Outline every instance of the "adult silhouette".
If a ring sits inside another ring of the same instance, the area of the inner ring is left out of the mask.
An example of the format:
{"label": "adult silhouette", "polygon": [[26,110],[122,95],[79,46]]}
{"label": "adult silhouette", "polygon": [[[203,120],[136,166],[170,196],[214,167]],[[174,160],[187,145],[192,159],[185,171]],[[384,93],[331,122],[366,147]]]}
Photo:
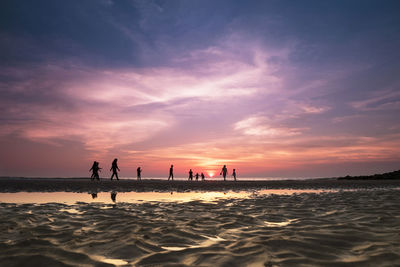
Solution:
{"label": "adult silhouette", "polygon": [[234,179],[235,182],[236,180],[236,171],[234,168],[233,171],[232,175]]}
{"label": "adult silhouette", "polygon": [[137,170],[137,180],[140,180],[141,182],[141,174],[142,170],[141,167],[138,167]]}
{"label": "adult silhouette", "polygon": [[92,171],[91,180],[95,180],[93,179],[97,178],[95,179],[100,180],[99,178],[99,174],[98,172],[102,169],[100,168],[99,167],[99,162],[95,161],[94,162],[90,170],[88,171]]}
{"label": "adult silhouette", "polygon": [[224,165],[220,173],[220,175],[223,175],[224,181],[226,181],[226,177],[227,171],[226,165]]}
{"label": "adult silhouette", "polygon": [[202,171],[201,176],[202,181],[205,181],[205,176]]}
{"label": "adult silhouette", "polygon": [[91,180],[94,180],[95,174],[96,161],[94,161],[91,168],[90,167],[89,172],[92,171],[91,178]]}
{"label": "adult silhouette", "polygon": [[173,166],[172,164],[169,170],[169,174],[168,181],[171,179],[172,180],[174,180],[173,167]]}
{"label": "adult silhouette", "polygon": [[110,171],[112,171],[113,172],[111,177],[111,181],[113,178],[115,174],[117,180],[119,180],[117,169],[119,171],[121,170],[118,167],[117,163],[118,159],[116,158],[115,158],[112,163],[112,165],[110,169]]}
{"label": "adult silhouette", "polygon": [[193,179],[193,172],[191,168],[189,171],[189,176],[188,180],[192,181]]}

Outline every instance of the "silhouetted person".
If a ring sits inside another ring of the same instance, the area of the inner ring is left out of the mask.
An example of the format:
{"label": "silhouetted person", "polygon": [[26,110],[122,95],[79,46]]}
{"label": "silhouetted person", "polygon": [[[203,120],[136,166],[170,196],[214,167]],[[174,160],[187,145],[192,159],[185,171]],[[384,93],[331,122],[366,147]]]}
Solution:
{"label": "silhouetted person", "polygon": [[173,181],[174,177],[173,170],[173,166],[172,164],[169,170],[169,174],[168,181],[170,180],[170,177]]}
{"label": "silhouetted person", "polygon": [[99,162],[97,162],[96,165],[96,176],[97,180],[101,180],[99,178],[99,171],[100,173],[102,168],[99,167]]}
{"label": "silhouetted person", "polygon": [[97,193],[91,193],[92,199],[98,198],[97,197]]}
{"label": "silhouetted person", "polygon": [[113,175],[112,173],[111,180],[112,180],[115,174],[117,180],[119,180],[119,179],[118,175],[117,170],[120,171],[119,167],[118,169],[117,160],[119,159],[115,158],[112,163],[112,165],[110,169],[110,172],[112,169]]}
{"label": "silhouetted person", "polygon": [[196,180],[197,181],[198,181],[199,175],[197,172],[195,176]]}
{"label": "silhouetted person", "polygon": [[141,180],[141,174],[142,170],[141,167],[138,167],[137,170],[137,180]]}
{"label": "silhouetted person", "polygon": [[224,181],[226,181],[226,177],[227,171],[226,165],[224,165],[220,173],[220,175],[223,175]]}
{"label": "silhouetted person", "polygon": [[193,179],[193,173],[191,169],[190,169],[189,173],[189,177],[188,180],[192,181]]}
{"label": "silhouetted person", "polygon": [[114,191],[112,191],[111,194],[111,198],[113,202],[116,202],[116,197],[117,193]]}
{"label": "silhouetted person", "polygon": [[94,162],[90,170],[88,171],[92,171],[91,180],[95,180],[93,179],[97,178],[95,179],[99,180],[99,174],[98,172],[102,169],[100,168],[99,167],[99,162],[95,161]]}
{"label": "silhouetted person", "polygon": [[235,182],[236,180],[236,172],[234,168],[233,171],[232,175],[234,179]]}
{"label": "silhouetted person", "polygon": [[91,180],[94,180],[95,174],[95,170],[94,172],[96,165],[96,161],[94,161],[92,166],[89,170],[89,172],[92,171]]}
{"label": "silhouetted person", "polygon": [[202,171],[201,176],[202,181],[205,181],[205,176]]}

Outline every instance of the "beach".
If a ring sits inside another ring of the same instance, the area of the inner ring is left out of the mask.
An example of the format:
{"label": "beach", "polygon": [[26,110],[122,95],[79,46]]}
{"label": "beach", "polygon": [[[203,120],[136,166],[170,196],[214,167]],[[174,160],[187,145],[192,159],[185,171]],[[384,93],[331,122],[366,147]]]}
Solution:
{"label": "beach", "polygon": [[116,180],[104,179],[91,181],[89,178],[18,178],[8,177],[6,178],[0,178],[0,192],[18,192],[22,191],[31,192],[55,192],[59,191],[70,192],[89,192],[93,191],[100,192],[106,192],[110,191],[125,192],[134,191],[138,192],[145,191],[155,191],[159,192],[172,191],[185,191],[189,190],[210,191],[247,190],[274,189],[328,189],[332,188],[341,189],[360,189],[371,188],[400,187],[400,179],[386,180],[341,180],[334,178],[291,180],[247,181],[249,180],[235,181],[230,180],[226,181],[217,180],[193,181],[178,180],[170,181],[158,179],[149,179],[138,181],[135,179],[128,180],[124,179]]}
{"label": "beach", "polygon": [[[400,264],[400,182],[396,180],[368,180],[346,181],[334,179],[327,179],[296,181],[210,181],[202,182],[147,180],[93,181],[86,179],[53,179],[1,178],[0,227],[0,266],[57,266],[394,266]],[[50,196],[40,202],[39,196]]]}

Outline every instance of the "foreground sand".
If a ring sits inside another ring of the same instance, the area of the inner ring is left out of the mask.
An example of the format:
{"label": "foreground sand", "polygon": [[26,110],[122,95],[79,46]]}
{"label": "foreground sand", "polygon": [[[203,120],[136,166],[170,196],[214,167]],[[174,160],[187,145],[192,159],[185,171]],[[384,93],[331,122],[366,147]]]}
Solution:
{"label": "foreground sand", "polygon": [[214,266],[398,266],[400,262],[400,190],[387,188],[370,190],[340,191],[334,193],[278,195],[253,195],[247,198],[223,199],[210,201],[125,203],[117,202],[112,204],[79,202],[69,206],[61,203],[29,204],[0,203],[0,266]]}
{"label": "foreground sand", "polygon": [[[112,181],[106,180],[93,182],[88,179],[46,179],[0,178],[0,194],[8,200],[0,203],[0,266],[214,266],[400,266],[400,180],[338,180],[334,179],[278,181],[240,181],[236,182],[210,181],[202,182],[147,180],[140,182],[129,180]],[[139,196],[140,201],[128,202],[123,194],[162,194],[174,197],[181,193],[150,193],[154,191],[162,192],[179,191],[184,192],[197,191],[199,195],[218,194],[224,196],[210,199],[177,201],[156,200],[153,196],[148,201]],[[47,192],[35,195],[54,195],[54,199],[44,202],[36,202],[29,196],[22,203],[17,201],[17,195],[32,195],[24,192]],[[300,190],[284,195],[275,194],[273,189],[323,189],[320,193],[304,193]],[[62,203],[61,194],[83,195],[87,201],[77,202],[78,197],[68,204]],[[242,196],[230,197],[230,190],[247,192]],[[102,194],[107,195],[108,202],[101,202]],[[97,195],[92,192],[104,192]],[[92,201],[93,193],[97,197]],[[112,199],[115,192],[119,193]]]}
{"label": "foreground sand", "polygon": [[400,187],[400,180],[348,180],[326,179],[263,181],[207,181],[203,182],[185,181],[147,180],[138,181],[134,180],[110,180],[92,181],[87,178],[0,178],[0,192],[18,192],[22,191],[29,192],[55,192],[59,191],[72,192],[103,192],[114,191],[121,192],[136,191],[140,192],[147,191],[185,191],[189,190],[210,191],[245,190],[270,189],[329,189],[333,188],[338,189],[381,188],[392,187]]}

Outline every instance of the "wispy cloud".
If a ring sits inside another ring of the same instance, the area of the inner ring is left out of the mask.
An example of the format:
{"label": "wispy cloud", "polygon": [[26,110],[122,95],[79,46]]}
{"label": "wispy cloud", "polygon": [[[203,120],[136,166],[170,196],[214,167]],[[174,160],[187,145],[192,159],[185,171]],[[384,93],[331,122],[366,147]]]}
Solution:
{"label": "wispy cloud", "polygon": [[362,100],[356,101],[351,102],[350,105],[354,108],[360,110],[368,111],[377,110],[391,110],[400,108],[400,92],[396,90],[392,89],[390,90],[382,90],[376,91],[369,95],[368,98]]}
{"label": "wispy cloud", "polygon": [[260,117],[250,117],[240,121],[236,122],[234,126],[234,129],[242,132],[246,135],[262,136],[269,137],[278,137],[298,135],[302,133],[302,129],[297,128],[281,127],[274,127],[269,125],[268,118],[258,116]]}
{"label": "wispy cloud", "polygon": [[[20,101],[14,102],[9,99],[4,99],[7,103],[6,113],[19,117],[30,116],[30,123],[18,124],[6,119],[7,134],[13,129],[23,137],[36,141],[43,140],[71,139],[81,141],[87,149],[95,151],[109,151],[115,147],[142,141],[163,130],[173,126],[179,118],[172,116],[180,110],[186,110],[188,103],[195,101],[207,101],[209,107],[226,103],[236,98],[253,96],[257,93],[265,90],[267,85],[272,89],[274,84],[279,84],[279,78],[273,75],[264,62],[265,55],[261,56],[259,52],[255,52],[248,62],[223,51],[218,52],[222,57],[218,60],[214,60],[215,49],[199,52],[202,56],[201,64],[192,69],[183,69],[179,67],[170,67],[131,69],[95,69],[86,67],[64,66],[47,66],[25,71],[30,79],[23,79],[11,70],[5,69],[10,75],[7,91],[12,92],[13,96],[24,100],[34,87],[38,102],[32,101],[24,105]],[[53,99],[58,99],[67,105],[59,107],[54,106]],[[12,76],[17,79],[12,81]]]}

